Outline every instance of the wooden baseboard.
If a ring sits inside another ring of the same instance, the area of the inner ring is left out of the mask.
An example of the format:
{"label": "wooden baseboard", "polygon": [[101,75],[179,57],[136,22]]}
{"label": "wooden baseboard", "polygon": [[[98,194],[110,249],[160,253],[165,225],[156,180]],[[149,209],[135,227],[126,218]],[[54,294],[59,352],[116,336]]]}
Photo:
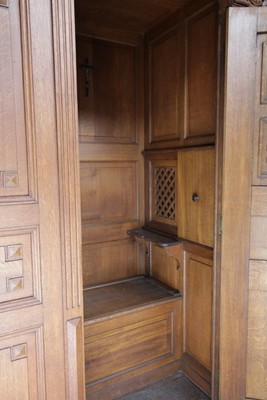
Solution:
{"label": "wooden baseboard", "polygon": [[100,387],[95,386],[93,387],[89,385],[86,386],[86,400],[110,400],[118,398],[122,396],[140,389],[155,382],[160,379],[165,377],[181,369],[181,361],[179,360],[169,364],[161,366],[157,368],[151,369],[147,371],[142,370],[139,375],[132,376],[127,379],[121,380],[111,379],[106,382],[105,386],[99,385]]}
{"label": "wooden baseboard", "polygon": [[211,395],[211,372],[204,367],[188,354],[184,353],[182,358],[181,369],[184,374],[197,386],[210,397]]}

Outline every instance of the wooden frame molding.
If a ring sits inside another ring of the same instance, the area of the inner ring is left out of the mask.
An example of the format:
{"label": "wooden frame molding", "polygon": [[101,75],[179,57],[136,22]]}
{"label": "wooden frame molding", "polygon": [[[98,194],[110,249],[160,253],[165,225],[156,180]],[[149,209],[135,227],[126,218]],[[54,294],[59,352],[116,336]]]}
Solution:
{"label": "wooden frame molding", "polygon": [[58,156],[60,207],[62,270],[64,285],[63,292],[65,303],[64,311],[65,329],[64,333],[66,356],[65,354],[66,366],[65,373],[67,378],[66,393],[66,399],[76,398],[80,400],[84,399],[84,374],[83,345],[83,303],[82,294],[81,249],[80,215],[79,168],[78,123],[76,77],[76,64],[74,14],[74,2],[70,0],[52,0],[54,46],[56,102],[58,142]]}
{"label": "wooden frame molding", "polygon": [[260,0],[236,0],[238,1],[233,1],[231,5],[236,6],[244,6],[249,7],[254,6],[258,7],[265,6],[267,5],[266,1]]}

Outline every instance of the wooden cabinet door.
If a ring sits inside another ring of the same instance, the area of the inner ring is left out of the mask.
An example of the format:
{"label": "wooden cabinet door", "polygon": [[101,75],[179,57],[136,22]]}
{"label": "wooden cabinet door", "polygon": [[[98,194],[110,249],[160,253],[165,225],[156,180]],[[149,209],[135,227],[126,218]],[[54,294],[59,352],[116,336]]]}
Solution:
{"label": "wooden cabinet door", "polygon": [[184,315],[184,338],[183,353],[184,371],[190,377],[209,395],[211,390],[211,380],[212,358],[211,350],[212,326],[212,290],[213,274],[212,270],[213,260],[213,250],[194,245],[184,244],[185,255],[185,259],[183,277]]}
{"label": "wooden cabinet door", "polygon": [[[77,210],[73,188],[67,195],[63,165],[66,161],[62,151],[67,142],[75,141],[75,129],[64,132],[60,117],[64,119],[60,94],[64,90],[58,85],[61,70],[57,67],[55,81],[54,62],[60,63],[59,42],[62,34],[59,22],[60,16],[56,4],[50,1],[36,0],[0,0],[0,210],[0,384],[2,400],[83,399],[82,382],[77,377],[81,362],[79,356],[79,337],[82,325],[81,314],[82,310],[80,298],[77,247],[79,235],[74,221],[67,217],[72,213],[76,218]],[[75,155],[73,144],[72,173],[67,176],[70,187],[75,183]],[[68,245],[71,241],[73,246],[71,251],[72,261],[70,269]],[[71,195],[74,201],[70,207]],[[58,102],[56,105],[55,90]]]}
{"label": "wooden cabinet door", "polygon": [[177,214],[178,228],[178,236],[185,239],[212,247],[213,246],[214,218],[214,196],[215,174],[215,153],[213,148],[208,148],[204,149],[198,148],[199,149],[187,150],[178,152],[178,210]]}

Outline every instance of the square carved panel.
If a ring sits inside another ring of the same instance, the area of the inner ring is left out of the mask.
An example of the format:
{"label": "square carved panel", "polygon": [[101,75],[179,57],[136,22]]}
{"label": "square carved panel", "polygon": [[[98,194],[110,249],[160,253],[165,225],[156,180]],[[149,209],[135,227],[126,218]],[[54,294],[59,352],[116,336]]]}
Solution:
{"label": "square carved panel", "polygon": [[36,303],[41,300],[40,287],[40,266],[38,254],[38,236],[37,229],[23,229],[19,231],[4,231],[0,232],[0,310],[11,307],[22,306],[32,302]]}

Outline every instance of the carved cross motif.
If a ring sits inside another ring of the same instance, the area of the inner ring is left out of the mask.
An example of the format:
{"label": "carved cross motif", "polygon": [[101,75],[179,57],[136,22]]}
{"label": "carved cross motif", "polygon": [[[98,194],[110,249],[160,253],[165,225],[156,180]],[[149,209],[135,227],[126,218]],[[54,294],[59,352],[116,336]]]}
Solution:
{"label": "carved cross motif", "polygon": [[89,58],[85,58],[84,63],[79,65],[80,68],[84,71],[85,87],[85,96],[88,97],[89,95],[89,72],[90,70],[94,70],[94,66],[90,65],[88,59]]}

